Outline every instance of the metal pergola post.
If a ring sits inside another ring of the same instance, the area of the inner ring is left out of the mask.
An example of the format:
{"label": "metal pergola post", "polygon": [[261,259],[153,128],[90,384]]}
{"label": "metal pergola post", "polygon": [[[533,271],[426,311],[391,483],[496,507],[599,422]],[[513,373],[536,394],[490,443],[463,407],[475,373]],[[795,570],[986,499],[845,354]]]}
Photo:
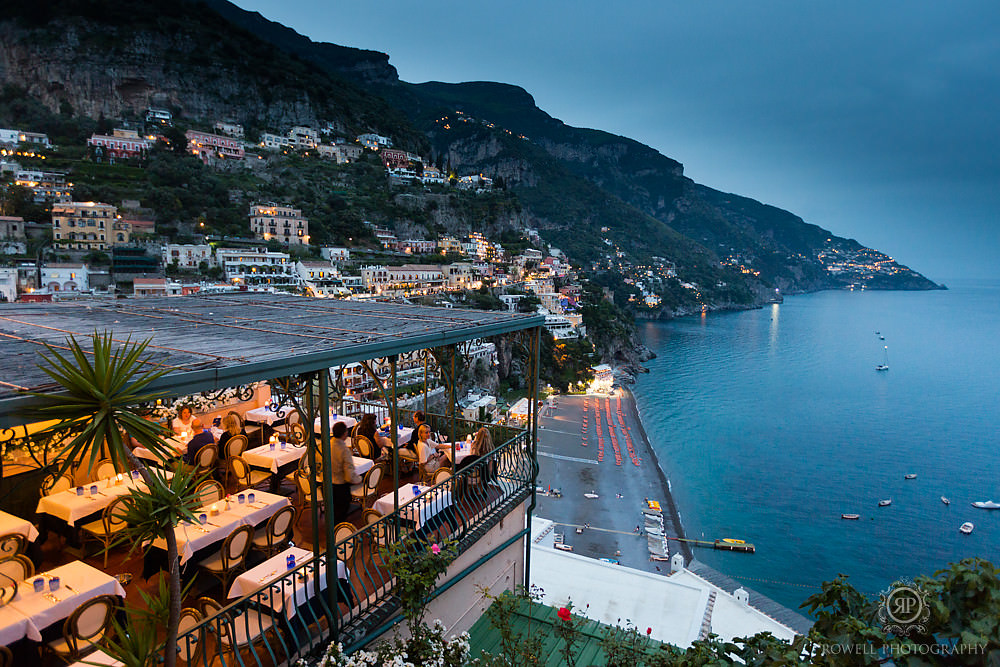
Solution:
{"label": "metal pergola post", "polygon": [[399,455],[399,428],[397,400],[397,355],[391,355],[389,359],[391,372],[391,381],[392,385],[390,406],[391,422],[391,431],[390,436],[392,441],[393,457],[393,467],[394,489],[393,493],[395,533],[397,537],[401,534],[401,526],[399,514],[399,466],[400,462]]}
{"label": "metal pergola post", "polygon": [[[326,574],[328,604],[333,613],[335,620],[331,627],[332,636],[336,641],[339,625],[339,607],[337,600],[339,585],[334,585],[336,578],[336,554],[335,529],[332,504],[333,498],[332,481],[329,474],[332,465],[330,443],[330,434],[328,373],[323,372],[319,378],[320,420],[321,427],[320,434],[324,463],[323,488],[324,504],[327,505],[327,516],[325,536],[326,550]],[[319,596],[319,577],[316,577],[316,595]],[[319,539],[314,539],[314,551],[318,550]],[[315,430],[311,422],[310,429]]]}

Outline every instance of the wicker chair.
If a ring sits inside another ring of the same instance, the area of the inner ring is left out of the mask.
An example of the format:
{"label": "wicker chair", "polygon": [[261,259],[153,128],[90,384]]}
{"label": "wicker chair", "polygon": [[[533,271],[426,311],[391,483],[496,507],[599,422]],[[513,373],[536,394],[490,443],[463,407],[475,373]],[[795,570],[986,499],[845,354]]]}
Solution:
{"label": "wicker chair", "polygon": [[34,576],[35,570],[33,562],[26,556],[22,554],[17,554],[0,560],[0,574],[10,578],[14,583],[25,581]]}
{"label": "wicker chair", "polygon": [[220,580],[224,594],[228,590],[230,581],[244,566],[252,544],[253,536],[253,527],[241,524],[224,541],[218,553],[198,563],[199,568],[211,574]]}
{"label": "wicker chair", "polygon": [[126,525],[127,506],[123,502],[123,498],[119,497],[106,506],[99,520],[82,525],[81,530],[84,538],[91,537],[95,538],[102,543],[104,556],[103,568],[107,568],[108,554],[110,549],[116,538],[120,537]]}
{"label": "wicker chair", "polygon": [[199,506],[204,507],[214,502],[217,502],[225,496],[225,490],[222,484],[214,480],[205,480],[196,487],[195,496],[198,498]]}
{"label": "wicker chair", "polygon": [[112,631],[112,620],[120,605],[120,599],[111,595],[100,595],[81,604],[64,622],[62,637],[51,641],[45,645],[47,649],[66,662],[78,661],[88,653],[96,649],[100,642]]}
{"label": "wicker chair", "polygon": [[200,665],[199,659],[204,648],[205,630],[204,626],[198,627],[202,620],[202,613],[197,609],[188,607],[181,609],[178,631],[177,649],[178,665]]}
{"label": "wicker chair", "polygon": [[296,518],[296,511],[294,507],[286,506],[270,517],[264,529],[256,533],[252,543],[253,548],[261,552],[267,557],[271,557],[285,548],[293,532]]}
{"label": "wicker chair", "polygon": [[25,553],[27,546],[27,538],[23,535],[16,532],[0,536],[0,559],[10,557],[16,555]]}
{"label": "wicker chair", "polygon": [[377,496],[380,483],[384,474],[384,467],[380,464],[373,467],[366,472],[361,483],[352,486],[351,491],[352,499],[356,501],[364,508],[369,508]]}
{"label": "wicker chair", "polygon": [[[243,649],[255,643],[274,627],[272,618],[254,609],[249,609],[238,615],[232,610],[221,616],[222,606],[212,598],[204,597],[198,599],[198,607],[204,619],[211,619],[207,627],[209,632],[215,635],[218,645],[218,650],[226,665],[243,664],[236,656]],[[235,657],[231,660],[225,660],[225,652],[232,652]]]}
{"label": "wicker chair", "polygon": [[233,456],[229,462],[230,468],[237,481],[237,489],[254,488],[265,482],[269,482],[271,478],[271,473],[251,468],[241,456]]}

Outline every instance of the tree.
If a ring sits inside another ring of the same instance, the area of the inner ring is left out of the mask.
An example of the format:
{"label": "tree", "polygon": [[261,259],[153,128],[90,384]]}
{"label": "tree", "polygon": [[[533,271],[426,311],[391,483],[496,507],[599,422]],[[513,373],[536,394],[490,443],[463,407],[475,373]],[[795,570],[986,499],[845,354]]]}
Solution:
{"label": "tree", "polygon": [[[166,646],[176,646],[181,606],[180,564],[174,527],[184,520],[193,520],[197,501],[193,493],[195,479],[192,474],[176,470],[171,478],[149,469],[132,452],[127,444],[129,437],[161,458],[166,458],[170,451],[164,437],[169,433],[162,425],[146,418],[139,405],[153,402],[162,394],[150,391],[150,384],[165,374],[166,370],[148,370],[152,355],[145,353],[150,342],[116,344],[110,333],[94,333],[91,338],[93,351],[91,355],[73,336],[65,342],[66,354],[47,344],[40,368],[60,386],[62,391],[55,394],[30,392],[40,403],[33,411],[38,418],[58,422],[38,434],[50,442],[65,442],[60,453],[63,462],[58,472],[65,472],[76,461],[88,461],[91,468],[106,455],[118,467],[126,465],[140,473],[148,491],[135,491],[124,499],[129,528],[123,537],[136,546],[161,535],[166,540],[169,580],[169,611],[166,622]],[[175,667],[176,651],[165,650],[165,667]],[[150,645],[144,658],[148,666],[157,663],[156,653]]]}

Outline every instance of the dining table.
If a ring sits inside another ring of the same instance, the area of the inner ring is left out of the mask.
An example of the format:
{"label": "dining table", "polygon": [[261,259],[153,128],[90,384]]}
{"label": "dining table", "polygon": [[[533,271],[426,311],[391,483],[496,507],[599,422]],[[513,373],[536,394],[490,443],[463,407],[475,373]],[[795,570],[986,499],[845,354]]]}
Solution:
{"label": "dining table", "polygon": [[28,542],[33,542],[38,538],[39,533],[36,527],[28,520],[16,516],[0,510],[0,535],[18,534],[24,536]]}
{"label": "dining table", "polygon": [[263,424],[270,426],[277,422],[285,420],[291,414],[295,411],[295,407],[287,404],[276,407],[269,404],[264,406],[248,410],[244,415],[244,420],[251,422]]}
{"label": "dining table", "polygon": [[[443,452],[453,464],[457,465],[472,454],[472,442],[465,440],[456,443],[453,451],[451,443],[447,442],[441,442],[436,445],[437,450]],[[454,454],[454,459],[452,459]]]}
{"label": "dining table", "polygon": [[[9,603],[0,609],[0,644],[8,646],[24,637],[36,642],[42,641],[42,633],[45,629],[66,619],[83,603],[100,595],[109,594],[124,598],[126,594],[120,582],[115,578],[81,561],[72,561],[18,583],[17,593]],[[42,590],[36,592],[34,584],[36,580],[42,583]],[[53,588],[55,577],[59,580],[58,588]]]}
{"label": "dining table", "polygon": [[[446,488],[436,488],[433,493],[427,493],[432,487],[415,484],[405,484],[398,488],[399,498],[400,516],[414,525],[418,529],[430,522],[432,518],[450,508],[452,504],[451,492]],[[394,493],[390,492],[377,499],[372,506],[382,515],[392,514],[394,508]]]}
{"label": "dining table", "polygon": [[[322,556],[311,564],[299,569],[294,577],[288,577],[287,561],[289,556],[293,556],[298,566],[314,558],[314,552],[293,546],[239,575],[234,581],[227,594],[228,599],[240,598],[249,595],[269,583],[269,588],[255,597],[254,602],[267,607],[286,618],[293,618],[301,606],[314,596],[316,577],[318,576],[320,590],[326,590],[326,557]],[[349,590],[349,570],[341,560],[336,561],[337,578],[342,590]]]}
{"label": "dining table", "polygon": [[[328,423],[329,427],[332,431],[334,425],[338,422],[342,422],[349,429],[355,426],[358,422],[355,418],[345,415],[340,415],[331,412],[328,416]],[[314,421],[314,433],[321,433],[322,423],[322,417],[317,417]]]}
{"label": "dining table", "polygon": [[112,657],[103,651],[99,650],[88,654],[80,661],[72,663],[69,667],[124,667],[124,663]]}
{"label": "dining table", "polygon": [[137,488],[146,489],[145,483],[139,476],[138,470],[94,482],[78,487],[41,497],[36,508],[36,513],[48,515],[60,519],[72,528],[80,520],[101,512],[117,498],[127,495]]}

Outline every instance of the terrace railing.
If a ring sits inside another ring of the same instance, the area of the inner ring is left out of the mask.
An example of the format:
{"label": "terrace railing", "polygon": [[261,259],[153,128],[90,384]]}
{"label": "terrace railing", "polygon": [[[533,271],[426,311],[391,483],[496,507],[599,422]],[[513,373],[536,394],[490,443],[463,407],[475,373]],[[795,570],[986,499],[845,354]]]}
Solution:
{"label": "terrace railing", "polygon": [[[491,430],[506,440],[493,450],[374,523],[365,526],[336,545],[336,559],[347,567],[335,584],[326,577],[327,554],[302,562],[276,579],[273,574],[256,589],[181,634],[178,643],[179,657],[188,665],[248,665],[262,666],[292,664],[300,657],[319,654],[335,636],[349,652],[364,645],[398,622],[400,604],[395,579],[383,558],[383,546],[399,542],[416,553],[445,536],[456,541],[461,554],[530,496],[538,468],[532,455],[528,433],[518,429],[492,425]],[[478,428],[477,424],[465,422],[462,430]],[[452,578],[464,577],[465,571],[452,574]]]}

